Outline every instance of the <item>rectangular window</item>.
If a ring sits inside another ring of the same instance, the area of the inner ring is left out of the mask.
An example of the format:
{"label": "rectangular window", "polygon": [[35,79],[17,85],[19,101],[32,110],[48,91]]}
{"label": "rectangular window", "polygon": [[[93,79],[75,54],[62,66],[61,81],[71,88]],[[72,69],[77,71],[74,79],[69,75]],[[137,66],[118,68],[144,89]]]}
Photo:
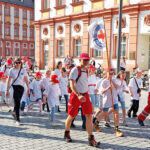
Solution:
{"label": "rectangular window", "polygon": [[122,37],[121,40],[121,57],[125,57],[126,55],[126,37]]}
{"label": "rectangular window", "polygon": [[74,0],[74,3],[80,2],[84,0]]}
{"label": "rectangular window", "polygon": [[0,21],[0,35],[2,35],[2,23]]}
{"label": "rectangular window", "polygon": [[14,31],[14,35],[17,36],[19,36],[19,28],[17,27],[15,27]]}
{"label": "rectangular window", "polygon": [[19,56],[19,49],[17,48],[15,49],[14,50],[14,56]]}
{"label": "rectangular window", "polygon": [[34,13],[32,12],[30,12],[30,20],[34,20]]}
{"label": "rectangular window", "polygon": [[2,13],[2,5],[0,5],[0,16]]}
{"label": "rectangular window", "polygon": [[94,49],[94,55],[92,56],[97,57],[102,57],[102,50],[100,50]]}
{"label": "rectangular window", "polygon": [[30,52],[30,56],[33,57],[34,57],[34,49],[31,49]]}
{"label": "rectangular window", "polygon": [[57,6],[61,6],[65,5],[65,0],[57,0]]}
{"label": "rectangular window", "polygon": [[27,36],[27,29],[25,27],[23,30],[23,37],[26,38]]}
{"label": "rectangular window", "polygon": [[27,49],[23,49],[23,56],[27,56]]}
{"label": "rectangular window", "polygon": [[63,53],[64,45],[64,41],[63,40],[59,40],[58,43],[58,57],[63,57]]}
{"label": "rectangular window", "polygon": [[48,9],[49,7],[49,0],[44,0],[43,3],[43,9]]}
{"label": "rectangular window", "polygon": [[0,56],[2,56],[2,48],[0,46]]}
{"label": "rectangular window", "polygon": [[20,2],[24,2],[24,0],[19,0]]}
{"label": "rectangular window", "polygon": [[34,36],[34,29],[30,29],[30,37],[33,38]]}
{"label": "rectangular window", "polygon": [[10,48],[6,48],[6,56],[10,56]]}
{"label": "rectangular window", "polygon": [[79,57],[81,52],[81,39],[77,39],[76,41],[75,39],[75,57]]}
{"label": "rectangular window", "polygon": [[27,11],[25,10],[23,10],[23,18],[26,19],[27,17]]}
{"label": "rectangular window", "polygon": [[10,35],[10,27],[8,26],[6,26],[5,31],[5,35],[8,36]]}
{"label": "rectangular window", "polygon": [[19,16],[19,10],[20,9],[16,8],[14,10],[14,16],[17,17]]}
{"label": "rectangular window", "polygon": [[8,16],[10,15],[10,8],[6,6],[5,9],[5,15]]}

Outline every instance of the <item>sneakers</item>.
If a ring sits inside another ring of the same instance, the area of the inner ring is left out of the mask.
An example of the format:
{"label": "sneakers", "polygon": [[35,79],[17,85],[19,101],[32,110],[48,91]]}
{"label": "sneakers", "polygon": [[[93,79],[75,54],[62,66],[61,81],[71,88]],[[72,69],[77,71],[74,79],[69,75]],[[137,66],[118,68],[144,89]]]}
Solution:
{"label": "sneakers", "polygon": [[70,131],[65,131],[64,136],[65,141],[69,143],[70,142],[72,142],[72,140],[70,136]]}
{"label": "sneakers", "polygon": [[119,129],[115,129],[115,132],[116,136],[121,137],[125,136],[124,135]]}
{"label": "sneakers", "polygon": [[137,118],[137,115],[135,114],[133,114],[133,118]]}
{"label": "sneakers", "polygon": [[123,126],[129,127],[128,126],[126,122],[126,120],[123,121]]}
{"label": "sneakers", "polygon": [[100,143],[101,142],[96,142],[94,136],[95,135],[90,135],[88,138],[89,146],[98,147],[99,147]]}
{"label": "sneakers", "polygon": [[145,126],[143,121],[138,118],[139,125],[141,126]]}
{"label": "sneakers", "polygon": [[111,128],[110,124],[107,122],[105,124],[106,127]]}
{"label": "sneakers", "polygon": [[96,132],[101,132],[102,130],[99,126],[98,124],[93,124],[94,128],[95,128]]}
{"label": "sneakers", "polygon": [[19,126],[21,125],[19,121],[16,121],[16,125]]}
{"label": "sneakers", "polygon": [[128,111],[127,114],[130,119],[131,117],[131,113],[132,112]]}

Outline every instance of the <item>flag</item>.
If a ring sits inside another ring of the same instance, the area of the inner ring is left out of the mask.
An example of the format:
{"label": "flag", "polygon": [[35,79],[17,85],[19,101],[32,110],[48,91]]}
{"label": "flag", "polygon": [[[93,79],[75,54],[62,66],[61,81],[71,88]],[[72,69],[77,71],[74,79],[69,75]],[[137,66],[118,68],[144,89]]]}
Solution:
{"label": "flag", "polygon": [[88,30],[90,37],[90,47],[97,50],[102,50],[106,49],[105,34],[104,25],[101,23],[96,22],[92,23],[88,28]]}

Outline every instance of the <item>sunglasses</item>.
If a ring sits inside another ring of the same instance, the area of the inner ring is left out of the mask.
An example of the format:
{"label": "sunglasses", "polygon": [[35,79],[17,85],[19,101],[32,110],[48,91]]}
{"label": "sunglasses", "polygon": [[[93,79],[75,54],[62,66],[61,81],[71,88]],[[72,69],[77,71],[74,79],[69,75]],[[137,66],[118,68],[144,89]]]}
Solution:
{"label": "sunglasses", "polygon": [[21,62],[15,62],[15,64],[21,64]]}

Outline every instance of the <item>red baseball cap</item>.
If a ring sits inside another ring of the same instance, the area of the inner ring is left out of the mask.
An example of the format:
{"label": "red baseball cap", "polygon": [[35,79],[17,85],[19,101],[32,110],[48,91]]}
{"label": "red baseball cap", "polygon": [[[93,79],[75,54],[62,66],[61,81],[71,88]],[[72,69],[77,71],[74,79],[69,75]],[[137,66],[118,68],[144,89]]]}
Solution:
{"label": "red baseball cap", "polygon": [[24,56],[23,55],[22,60],[27,60],[27,58],[28,57]]}
{"label": "red baseball cap", "polygon": [[114,68],[109,67],[109,68],[106,69],[106,72],[113,73],[115,72]]}
{"label": "red baseball cap", "polygon": [[37,72],[35,75],[36,77],[39,76],[40,76],[41,78],[42,74],[41,72]]}
{"label": "red baseball cap", "polygon": [[56,75],[51,75],[51,81],[55,83],[59,83],[58,76]]}
{"label": "red baseball cap", "polygon": [[90,58],[88,53],[81,53],[80,55],[80,59],[87,60],[91,59]]}
{"label": "red baseball cap", "polygon": [[96,69],[94,65],[90,65],[89,69],[97,70]]}
{"label": "red baseball cap", "polygon": [[13,61],[11,60],[13,59],[7,59],[7,64],[10,65],[11,65]]}
{"label": "red baseball cap", "polygon": [[7,78],[7,77],[8,76],[3,74],[1,77],[2,79]]}

